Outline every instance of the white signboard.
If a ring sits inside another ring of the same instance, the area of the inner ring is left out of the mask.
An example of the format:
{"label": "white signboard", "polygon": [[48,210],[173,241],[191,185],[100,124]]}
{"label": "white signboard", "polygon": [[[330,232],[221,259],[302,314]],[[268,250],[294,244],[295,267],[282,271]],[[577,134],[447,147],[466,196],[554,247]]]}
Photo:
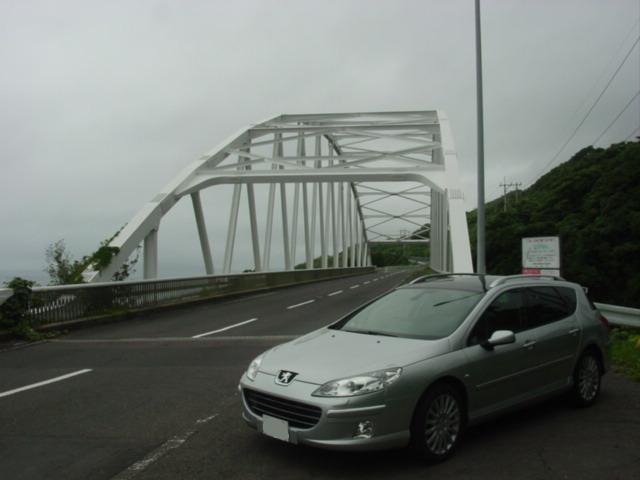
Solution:
{"label": "white signboard", "polygon": [[560,241],[559,237],[532,237],[532,238],[522,238],[522,272],[525,274],[541,274],[560,275]]}

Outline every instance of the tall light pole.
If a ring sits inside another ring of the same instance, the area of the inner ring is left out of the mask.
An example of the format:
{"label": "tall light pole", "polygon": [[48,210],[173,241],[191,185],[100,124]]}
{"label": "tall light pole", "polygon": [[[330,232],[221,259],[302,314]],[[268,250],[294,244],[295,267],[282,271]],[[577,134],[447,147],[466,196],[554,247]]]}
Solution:
{"label": "tall light pole", "polygon": [[476,69],[477,91],[477,203],[477,260],[476,273],[481,274],[486,273],[485,254],[485,194],[484,165],[484,136],[483,113],[482,72],[481,35],[480,0],[475,0],[475,24],[476,46]]}

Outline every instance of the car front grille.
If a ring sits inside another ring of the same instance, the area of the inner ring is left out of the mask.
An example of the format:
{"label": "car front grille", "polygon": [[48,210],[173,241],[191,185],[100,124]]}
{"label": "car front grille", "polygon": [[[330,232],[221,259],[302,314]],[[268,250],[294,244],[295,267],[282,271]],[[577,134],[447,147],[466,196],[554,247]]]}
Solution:
{"label": "car front grille", "polygon": [[321,416],[322,410],[318,407],[295,401],[248,389],[243,389],[245,400],[251,411],[256,415],[261,417],[264,414],[287,421],[289,425],[296,428],[307,429],[311,428],[317,424]]}

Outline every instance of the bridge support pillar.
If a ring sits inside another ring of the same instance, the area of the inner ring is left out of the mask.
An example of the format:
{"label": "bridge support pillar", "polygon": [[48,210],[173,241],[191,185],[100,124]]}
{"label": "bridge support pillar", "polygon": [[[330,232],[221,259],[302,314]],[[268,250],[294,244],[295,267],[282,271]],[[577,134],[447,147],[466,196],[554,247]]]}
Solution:
{"label": "bridge support pillar", "polygon": [[238,214],[241,194],[241,185],[234,185],[229,219],[223,265],[223,273],[227,274],[230,273],[236,234]]}
{"label": "bridge support pillar", "polygon": [[211,251],[203,213],[201,200],[199,191],[191,194],[191,196],[201,247],[205,267],[206,275],[212,275],[214,271]]}
{"label": "bridge support pillar", "polygon": [[[332,181],[327,184],[328,198],[328,210],[327,219],[331,218],[332,246],[332,268],[339,268],[338,257],[339,253],[338,240],[338,236],[336,210],[336,202],[334,184]],[[333,167],[333,148],[329,148],[329,158],[328,163],[329,167]]]}
{"label": "bridge support pillar", "polygon": [[256,212],[255,199],[254,186],[251,184],[247,184],[248,203],[249,209],[250,228],[251,232],[254,263],[254,270],[258,272],[262,271],[259,243],[258,230]]}
{"label": "bridge support pillar", "polygon": [[338,210],[339,216],[342,245],[342,259],[341,263],[343,268],[348,267],[348,254],[347,247],[346,224],[345,206],[344,193],[344,183],[340,182],[338,185],[339,191],[338,206]]}
{"label": "bridge support pillar", "polygon": [[353,230],[352,207],[352,202],[351,185],[347,182],[346,189],[346,201],[347,229],[346,233],[348,238],[348,266],[353,268],[354,264],[354,234]]}
{"label": "bridge support pillar", "polygon": [[287,210],[286,187],[286,183],[281,183],[280,186],[281,214],[282,220],[283,242],[284,254],[285,266],[285,270],[292,270],[293,268],[291,257],[291,249],[289,239],[288,216]]}
{"label": "bridge support pillar", "polygon": [[151,231],[144,239],[144,279],[150,279],[157,278],[158,266],[158,251],[157,244],[158,232],[157,228]]}

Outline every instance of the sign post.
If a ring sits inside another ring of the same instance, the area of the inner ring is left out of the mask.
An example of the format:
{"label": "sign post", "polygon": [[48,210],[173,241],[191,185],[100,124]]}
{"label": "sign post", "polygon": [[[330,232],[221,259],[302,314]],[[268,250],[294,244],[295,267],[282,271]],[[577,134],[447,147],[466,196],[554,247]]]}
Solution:
{"label": "sign post", "polygon": [[533,275],[555,275],[560,276],[560,238],[556,236],[550,237],[542,237],[522,238],[522,273]]}

